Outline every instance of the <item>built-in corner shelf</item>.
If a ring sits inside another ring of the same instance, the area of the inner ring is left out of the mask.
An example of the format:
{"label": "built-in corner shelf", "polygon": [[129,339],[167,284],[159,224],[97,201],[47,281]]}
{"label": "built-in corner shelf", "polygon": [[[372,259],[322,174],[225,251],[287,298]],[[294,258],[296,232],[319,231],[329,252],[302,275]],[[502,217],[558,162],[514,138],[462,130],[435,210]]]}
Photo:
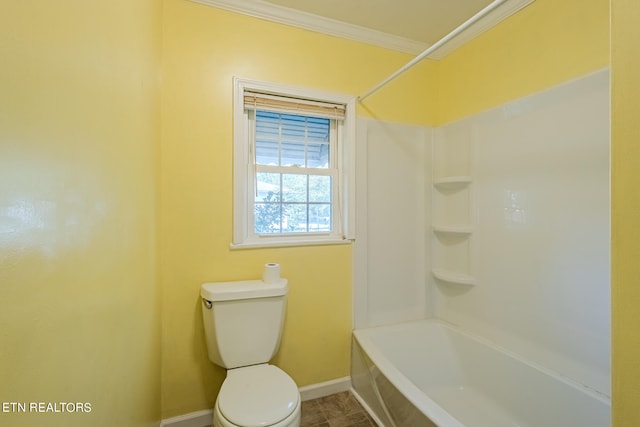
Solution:
{"label": "built-in corner shelf", "polygon": [[463,188],[468,185],[472,182],[471,176],[449,176],[445,177],[439,178],[432,183],[436,188],[449,189],[454,189]]}
{"label": "built-in corner shelf", "polygon": [[453,226],[437,225],[433,225],[432,228],[434,232],[439,233],[445,234],[464,235],[468,235],[472,234],[473,230],[472,225],[459,225]]}
{"label": "built-in corner shelf", "polygon": [[475,286],[476,282],[475,278],[471,276],[457,272],[453,272],[445,270],[439,269],[433,269],[432,272],[433,276],[437,279],[449,283],[470,286]]}
{"label": "built-in corner shelf", "polygon": [[458,286],[471,287],[476,285],[476,278],[473,274],[473,254],[474,222],[473,193],[472,142],[474,130],[465,124],[451,124],[434,133],[433,150],[434,164],[432,186],[431,244],[432,275],[435,281],[444,286]]}

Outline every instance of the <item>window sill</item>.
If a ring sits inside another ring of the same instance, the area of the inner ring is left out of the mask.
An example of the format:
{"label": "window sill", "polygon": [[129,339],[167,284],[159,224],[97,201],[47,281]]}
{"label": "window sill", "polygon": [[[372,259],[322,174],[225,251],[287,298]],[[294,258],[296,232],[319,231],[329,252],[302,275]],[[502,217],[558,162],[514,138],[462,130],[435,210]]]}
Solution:
{"label": "window sill", "polygon": [[350,244],[354,241],[352,239],[329,238],[325,239],[305,239],[287,240],[265,239],[266,241],[258,240],[240,243],[231,243],[229,247],[233,250],[264,248],[290,247],[301,246],[336,245],[341,245]]}

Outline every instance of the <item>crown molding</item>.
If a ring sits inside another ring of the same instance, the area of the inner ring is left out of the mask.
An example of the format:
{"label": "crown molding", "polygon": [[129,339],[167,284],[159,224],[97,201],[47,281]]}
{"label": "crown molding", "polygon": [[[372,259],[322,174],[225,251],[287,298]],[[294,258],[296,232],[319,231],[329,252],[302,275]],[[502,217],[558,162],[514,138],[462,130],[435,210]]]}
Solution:
{"label": "crown molding", "polygon": [[430,46],[424,43],[379,31],[339,21],[313,14],[288,8],[258,0],[190,0],[193,2],[223,9],[262,19],[338,37],[415,55]]}
{"label": "crown molding", "polygon": [[[261,19],[355,41],[402,52],[416,55],[427,49],[430,45],[422,42],[355,25],[309,13],[277,5],[260,0],[189,0],[193,2],[227,10]],[[503,4],[433,53],[428,57],[432,59],[441,59],[453,51],[536,0],[506,0]]]}

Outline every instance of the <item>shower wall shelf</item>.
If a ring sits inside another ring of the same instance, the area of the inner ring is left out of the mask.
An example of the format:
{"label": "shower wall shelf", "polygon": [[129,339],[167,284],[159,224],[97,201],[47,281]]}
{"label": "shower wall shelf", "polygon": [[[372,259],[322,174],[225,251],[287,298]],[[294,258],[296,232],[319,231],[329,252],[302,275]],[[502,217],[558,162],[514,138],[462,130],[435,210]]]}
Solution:
{"label": "shower wall shelf", "polygon": [[453,272],[441,269],[433,269],[432,272],[433,276],[437,279],[449,283],[470,286],[475,286],[476,282],[475,278],[471,276],[457,272]]}
{"label": "shower wall shelf", "polygon": [[472,234],[473,230],[472,226],[468,225],[447,226],[441,225],[433,225],[432,228],[434,232],[439,233],[454,234],[467,235]]}
{"label": "shower wall shelf", "polygon": [[473,249],[472,241],[474,228],[473,210],[473,194],[472,151],[473,129],[466,124],[455,123],[441,128],[434,134],[433,147],[434,165],[432,187],[432,216],[431,230],[433,237],[431,245],[432,275],[440,284],[473,286],[477,283],[472,269]]}
{"label": "shower wall shelf", "polygon": [[472,182],[472,178],[469,176],[449,176],[447,177],[439,178],[434,181],[433,185],[437,188],[449,189],[453,189],[462,188],[468,185]]}

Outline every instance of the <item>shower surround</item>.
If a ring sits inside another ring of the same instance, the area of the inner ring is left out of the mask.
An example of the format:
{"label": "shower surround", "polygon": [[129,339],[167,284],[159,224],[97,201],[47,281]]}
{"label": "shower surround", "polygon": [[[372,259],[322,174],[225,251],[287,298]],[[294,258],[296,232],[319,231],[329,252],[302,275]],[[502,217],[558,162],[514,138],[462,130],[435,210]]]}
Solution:
{"label": "shower surround", "polygon": [[359,125],[358,163],[358,233],[355,251],[355,329],[430,318],[442,320],[563,378],[608,401],[610,394],[609,174],[609,70],[603,70],[435,129],[362,119]]}

